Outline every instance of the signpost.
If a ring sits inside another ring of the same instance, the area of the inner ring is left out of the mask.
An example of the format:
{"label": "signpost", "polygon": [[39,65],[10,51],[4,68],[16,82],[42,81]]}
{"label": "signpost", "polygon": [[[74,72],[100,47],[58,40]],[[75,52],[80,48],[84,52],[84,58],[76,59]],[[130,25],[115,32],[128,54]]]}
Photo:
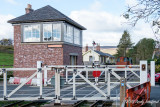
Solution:
{"label": "signpost", "polygon": [[95,85],[98,85],[98,78],[101,74],[101,71],[93,71],[93,75],[95,78]]}
{"label": "signpost", "polygon": [[101,73],[101,71],[93,71],[93,76],[95,77],[99,77]]}

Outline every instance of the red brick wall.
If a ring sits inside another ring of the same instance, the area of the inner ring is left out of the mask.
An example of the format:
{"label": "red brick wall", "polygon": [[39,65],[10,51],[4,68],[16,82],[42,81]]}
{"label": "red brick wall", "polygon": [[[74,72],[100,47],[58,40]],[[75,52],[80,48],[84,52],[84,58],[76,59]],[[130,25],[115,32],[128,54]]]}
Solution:
{"label": "red brick wall", "polygon": [[[14,28],[14,67],[17,68],[33,68],[37,67],[37,61],[43,61],[43,65],[69,65],[70,63],[70,58],[69,53],[78,53],[78,65],[82,64],[82,49],[81,47],[77,47],[70,45],[63,45],[63,47],[61,48],[49,48],[48,49],[47,44],[27,44],[21,43],[21,26],[19,25],[15,25]],[[23,73],[19,71],[14,71],[14,76],[21,77],[25,77],[29,76],[34,73],[32,72],[25,72]],[[54,73],[49,72],[48,71],[49,75],[53,75]]]}
{"label": "red brick wall", "polygon": [[65,65],[70,65],[70,58],[69,54],[72,53],[78,53],[78,55],[77,59],[78,57],[77,61],[77,65],[82,65],[82,48],[80,47],[68,45],[63,45],[63,51],[64,55],[63,53],[64,58],[63,63]]}

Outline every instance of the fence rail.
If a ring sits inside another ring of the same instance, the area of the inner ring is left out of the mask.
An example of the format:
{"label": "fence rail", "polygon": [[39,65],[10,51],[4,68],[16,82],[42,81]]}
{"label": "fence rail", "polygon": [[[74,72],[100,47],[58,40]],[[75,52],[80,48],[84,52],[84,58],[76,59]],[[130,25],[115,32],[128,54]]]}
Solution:
{"label": "fence rail", "polygon": [[[0,70],[3,74],[3,98],[0,98],[0,100],[37,100],[41,99],[48,100],[54,99],[56,103],[60,103],[61,100],[112,100],[119,99],[119,97],[116,97],[115,89],[118,90],[119,85],[119,81],[121,77],[124,77],[129,79],[133,79],[131,75],[133,75],[137,77],[137,81],[131,80],[133,81],[128,81],[127,86],[129,88],[133,87],[132,86],[131,84],[138,84],[140,80],[139,75],[139,73],[140,69],[138,65],[131,66],[117,65],[119,66],[113,65],[115,66],[111,65],[106,66],[102,65],[98,66],[84,66],[80,65],[76,66],[66,65],[58,65],[54,66],[48,66],[33,68],[0,68]],[[33,74],[18,86],[13,89],[9,89],[8,91],[7,76],[7,72],[9,71],[23,71],[24,73],[32,71],[36,71]],[[39,92],[36,96],[24,97],[18,97],[18,96],[20,92],[22,87],[25,87],[25,84],[35,77],[37,76],[37,88]],[[54,80],[54,90],[50,90],[45,88],[47,84],[48,78],[47,78],[49,74],[48,75],[47,71],[54,72],[54,79],[50,79],[51,83]],[[101,71],[101,73],[100,77],[93,77],[92,73],[94,72],[92,71]],[[65,74],[64,78],[62,80],[61,75],[61,74]],[[61,84],[62,81],[64,81],[64,84]],[[44,80],[44,87],[43,84],[43,79]],[[85,94],[81,93],[83,92],[87,94]],[[44,73],[44,77],[42,77],[43,75]],[[118,67],[120,66],[121,68]],[[47,90],[49,91],[44,91]],[[65,93],[68,92],[70,93]]]}
{"label": "fence rail", "polygon": [[[127,81],[126,85],[128,89],[128,90],[132,90],[137,88],[131,88],[139,84],[142,78],[141,77],[141,66],[139,65],[128,65],[130,66],[122,65],[109,65],[89,66],[79,65],[75,66],[69,65],[54,65],[52,66],[48,66],[33,68],[0,68],[0,71],[3,75],[3,84],[4,85],[0,86],[0,90],[3,94],[0,93],[0,100],[55,100],[55,103],[60,103],[62,99],[63,100],[68,100],[66,101],[73,100],[115,100],[120,99],[118,94],[117,96],[117,91],[119,94],[120,80],[123,76]],[[7,77],[7,72],[9,72],[10,71],[23,71],[20,73],[26,73],[31,71],[34,73],[33,74],[19,85],[14,85],[8,84]],[[32,79],[32,80],[36,77],[36,81],[37,85],[36,87],[27,86],[26,84]],[[95,71],[100,71],[100,76],[98,77],[93,77],[93,72]],[[52,78],[47,77],[51,74],[48,72],[55,72],[52,74],[54,74]],[[52,87],[49,87],[51,86],[46,87],[49,82]],[[129,97],[132,94],[128,94]],[[43,80],[44,82],[44,87],[43,84]]]}

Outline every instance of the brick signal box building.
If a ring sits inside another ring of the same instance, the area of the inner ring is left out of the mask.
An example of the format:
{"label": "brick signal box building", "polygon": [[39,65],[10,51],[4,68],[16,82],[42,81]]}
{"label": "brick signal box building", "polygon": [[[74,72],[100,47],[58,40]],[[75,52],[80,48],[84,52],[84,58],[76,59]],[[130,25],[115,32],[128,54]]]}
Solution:
{"label": "brick signal box building", "polygon": [[[29,3],[28,6],[25,10],[26,10],[26,14],[8,21],[8,23],[12,24],[14,28],[14,67],[17,68],[32,68],[37,66],[37,61],[43,61],[43,64],[48,65],[78,65],[82,64],[82,30],[86,30],[86,28],[85,28],[68,17],[52,7],[48,5],[39,9],[35,10],[34,11]],[[26,73],[18,72],[16,72],[18,71],[14,72],[14,76],[21,77],[26,77],[32,74]]]}

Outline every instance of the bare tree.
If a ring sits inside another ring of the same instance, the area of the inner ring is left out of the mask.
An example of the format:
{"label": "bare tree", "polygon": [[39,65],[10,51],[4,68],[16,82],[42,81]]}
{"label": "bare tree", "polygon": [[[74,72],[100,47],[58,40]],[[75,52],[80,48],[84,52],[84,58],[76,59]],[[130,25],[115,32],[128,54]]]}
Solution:
{"label": "bare tree", "polygon": [[137,4],[136,4],[133,6],[128,6],[127,10],[123,15],[127,20],[128,18],[128,24],[133,25],[131,26],[135,26],[140,19],[142,19],[146,21],[144,22],[150,23],[152,31],[155,36],[157,42],[156,43],[156,47],[160,49],[160,41],[159,43],[160,39],[160,0],[136,0]]}
{"label": "bare tree", "polygon": [[130,24],[133,26],[135,26],[137,22],[141,19],[143,19],[147,22],[152,22],[152,24],[153,26],[158,25],[159,27],[160,23],[159,21],[160,17],[160,0],[137,0],[137,4],[134,6],[129,6],[127,10],[123,15],[126,19],[128,19]]}

